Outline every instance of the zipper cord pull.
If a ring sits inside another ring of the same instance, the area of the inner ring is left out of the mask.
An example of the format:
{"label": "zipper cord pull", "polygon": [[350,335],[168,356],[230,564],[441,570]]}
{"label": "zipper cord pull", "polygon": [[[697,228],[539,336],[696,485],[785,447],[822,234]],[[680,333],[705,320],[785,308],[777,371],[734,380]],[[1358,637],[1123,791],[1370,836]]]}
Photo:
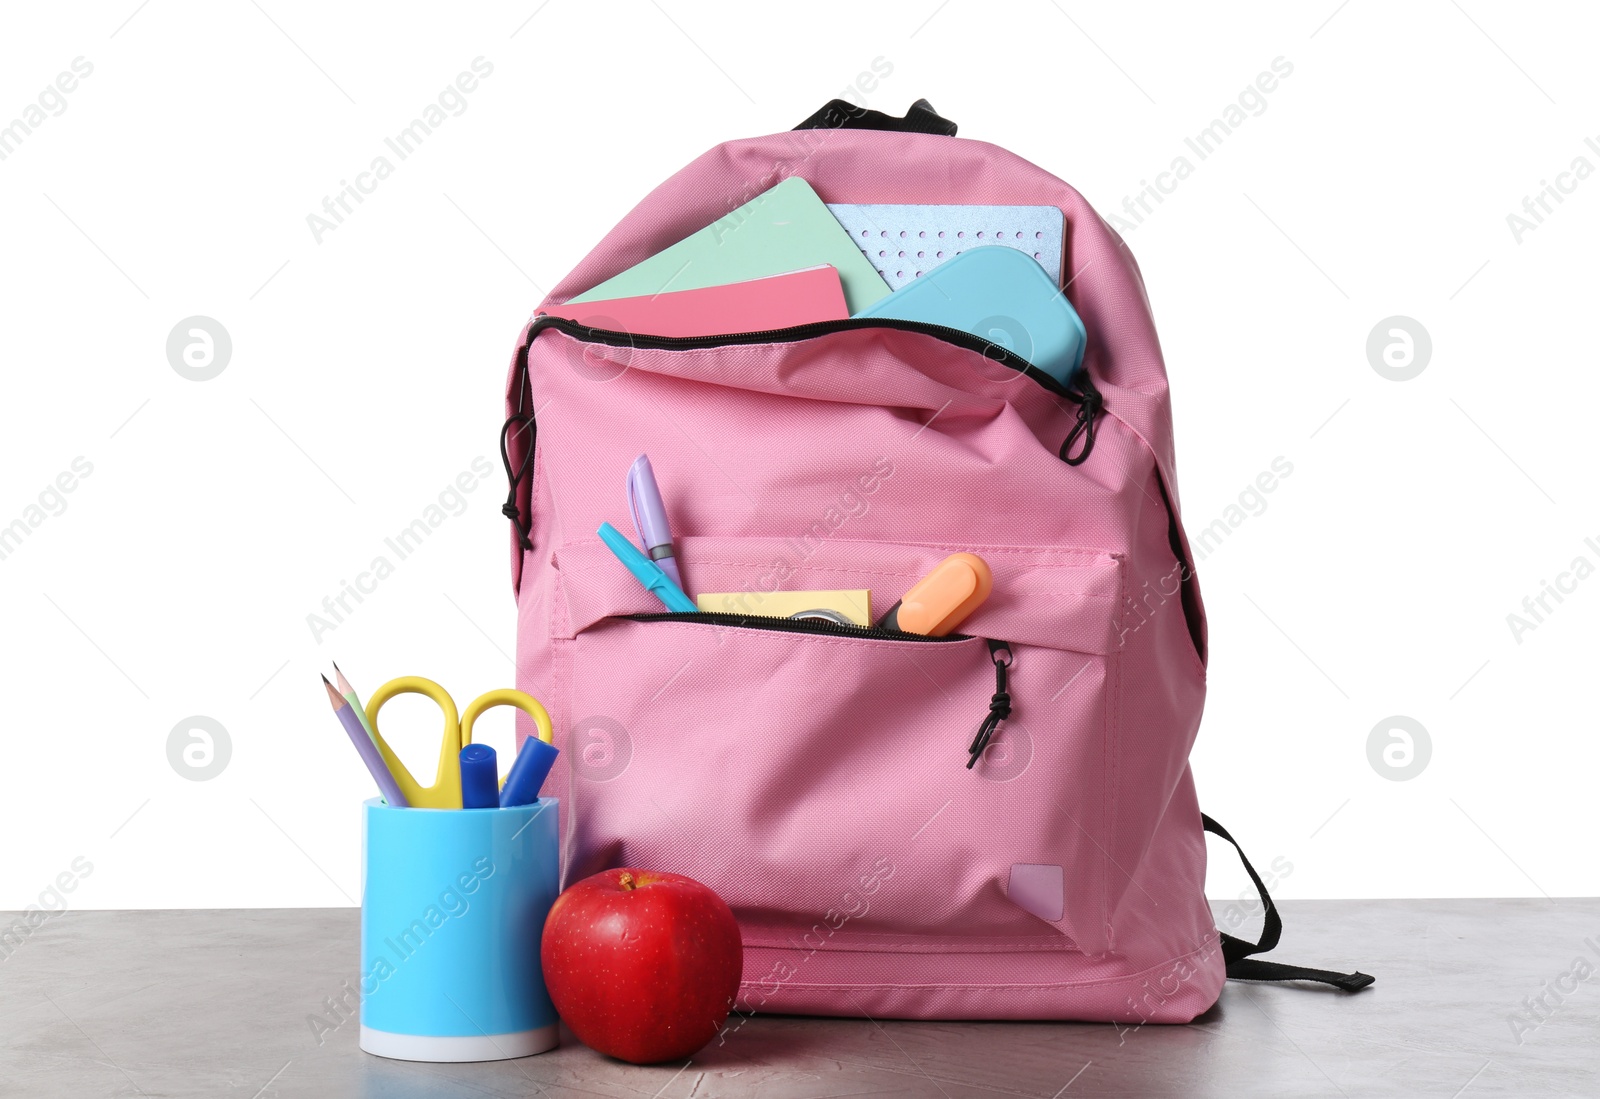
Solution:
{"label": "zipper cord pull", "polygon": [[1008,642],[989,640],[990,657],[996,669],[996,690],[991,699],[988,713],[981,723],[969,748],[969,761],[966,767],[972,769],[987,747],[1001,723],[1010,716],[1011,700],[1008,688],[1008,670],[1014,660]]}
{"label": "zipper cord pull", "polygon": [[[1078,407],[1074,424],[1060,448],[1057,456],[1068,465],[1075,466],[1084,462],[1092,451],[1095,442],[1096,418],[1104,406],[1104,399],[1097,389],[1091,387],[1086,390]],[[1072,446],[1082,437],[1082,447],[1075,456],[1071,454]]]}
{"label": "zipper cord pull", "polygon": [[[513,523],[520,548],[526,552],[535,549],[531,539],[531,517],[525,522],[521,513],[519,496],[522,483],[528,476],[534,464],[537,429],[535,412],[528,411],[513,414],[504,422],[500,436],[500,452],[507,476],[509,489],[507,498],[501,509],[503,515]],[[514,467],[510,452],[510,444],[514,429],[518,431],[526,430],[528,436],[525,452],[520,463]]]}

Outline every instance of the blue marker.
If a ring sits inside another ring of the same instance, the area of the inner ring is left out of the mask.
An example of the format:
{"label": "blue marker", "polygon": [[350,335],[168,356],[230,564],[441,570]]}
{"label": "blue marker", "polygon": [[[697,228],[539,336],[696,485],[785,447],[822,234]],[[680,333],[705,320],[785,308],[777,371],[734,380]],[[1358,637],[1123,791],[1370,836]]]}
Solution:
{"label": "blue marker", "polygon": [[511,768],[500,794],[500,804],[508,807],[529,804],[538,799],[540,789],[560,751],[537,737],[530,736],[526,740]]}
{"label": "blue marker", "polygon": [[493,748],[483,744],[469,744],[461,750],[459,758],[461,778],[462,804],[465,809],[497,808],[501,805],[498,783],[497,756]]}
{"label": "blue marker", "polygon": [[642,552],[625,536],[609,523],[602,523],[597,531],[598,535],[635,577],[672,612],[696,612],[698,608],[694,601],[653,561]]}

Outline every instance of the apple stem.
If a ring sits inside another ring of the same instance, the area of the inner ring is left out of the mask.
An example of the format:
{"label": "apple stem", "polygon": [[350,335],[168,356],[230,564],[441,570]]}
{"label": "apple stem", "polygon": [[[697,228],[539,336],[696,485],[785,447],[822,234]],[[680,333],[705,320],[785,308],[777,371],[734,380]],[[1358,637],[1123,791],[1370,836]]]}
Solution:
{"label": "apple stem", "polygon": [[625,871],[618,877],[618,884],[621,889],[625,891],[633,890],[636,886],[636,881],[631,873]]}

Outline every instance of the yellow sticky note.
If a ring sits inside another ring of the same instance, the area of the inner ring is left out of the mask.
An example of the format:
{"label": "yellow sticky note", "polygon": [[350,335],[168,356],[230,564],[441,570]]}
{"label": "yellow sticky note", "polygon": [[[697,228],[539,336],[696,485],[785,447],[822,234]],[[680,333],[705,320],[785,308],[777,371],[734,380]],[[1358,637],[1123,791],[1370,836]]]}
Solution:
{"label": "yellow sticky note", "polygon": [[870,590],[857,590],[700,593],[696,600],[699,610],[705,612],[787,617],[813,610],[827,610],[837,612],[856,625],[871,626]]}

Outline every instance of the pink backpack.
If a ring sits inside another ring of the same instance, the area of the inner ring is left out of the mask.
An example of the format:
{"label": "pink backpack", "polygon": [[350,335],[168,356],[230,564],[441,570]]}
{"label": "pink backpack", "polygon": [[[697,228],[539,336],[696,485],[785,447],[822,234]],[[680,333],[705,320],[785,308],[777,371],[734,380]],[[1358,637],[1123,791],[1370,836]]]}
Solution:
{"label": "pink backpack", "polygon": [[[790,175],[803,177],[829,203],[1054,204],[1065,213],[1067,293],[1089,332],[1085,365],[1070,388],[980,337],[920,323],[864,318],[720,337],[670,338],[602,330],[537,314],[524,330],[511,366],[502,450],[511,479],[512,571],[518,602],[518,684],[549,707],[561,756],[544,790],[561,799],[563,885],[616,865],[682,872],[716,889],[738,916],[746,952],[739,1010],[873,1017],[1188,1022],[1216,1003],[1224,978],[1324,981],[1353,992],[1373,979],[1249,959],[1276,944],[1280,921],[1257,874],[1266,925],[1259,944],[1219,932],[1205,896],[1205,829],[1233,840],[1200,813],[1188,760],[1205,696],[1206,621],[1177,504],[1171,413],[1162,355],[1137,265],[1122,241],[1072,187],[1003,149],[962,138],[923,101],[902,120],[835,101],[792,132],[720,144],[654,190],[547,297],[557,305],[704,227]],[[707,593],[869,588],[884,607],[951,552],[974,551],[993,567],[993,594],[948,638],[923,638],[825,622],[710,613],[666,613],[595,535],[602,521],[631,532],[623,480],[639,454],[649,453],[670,515],[686,588]]]}

